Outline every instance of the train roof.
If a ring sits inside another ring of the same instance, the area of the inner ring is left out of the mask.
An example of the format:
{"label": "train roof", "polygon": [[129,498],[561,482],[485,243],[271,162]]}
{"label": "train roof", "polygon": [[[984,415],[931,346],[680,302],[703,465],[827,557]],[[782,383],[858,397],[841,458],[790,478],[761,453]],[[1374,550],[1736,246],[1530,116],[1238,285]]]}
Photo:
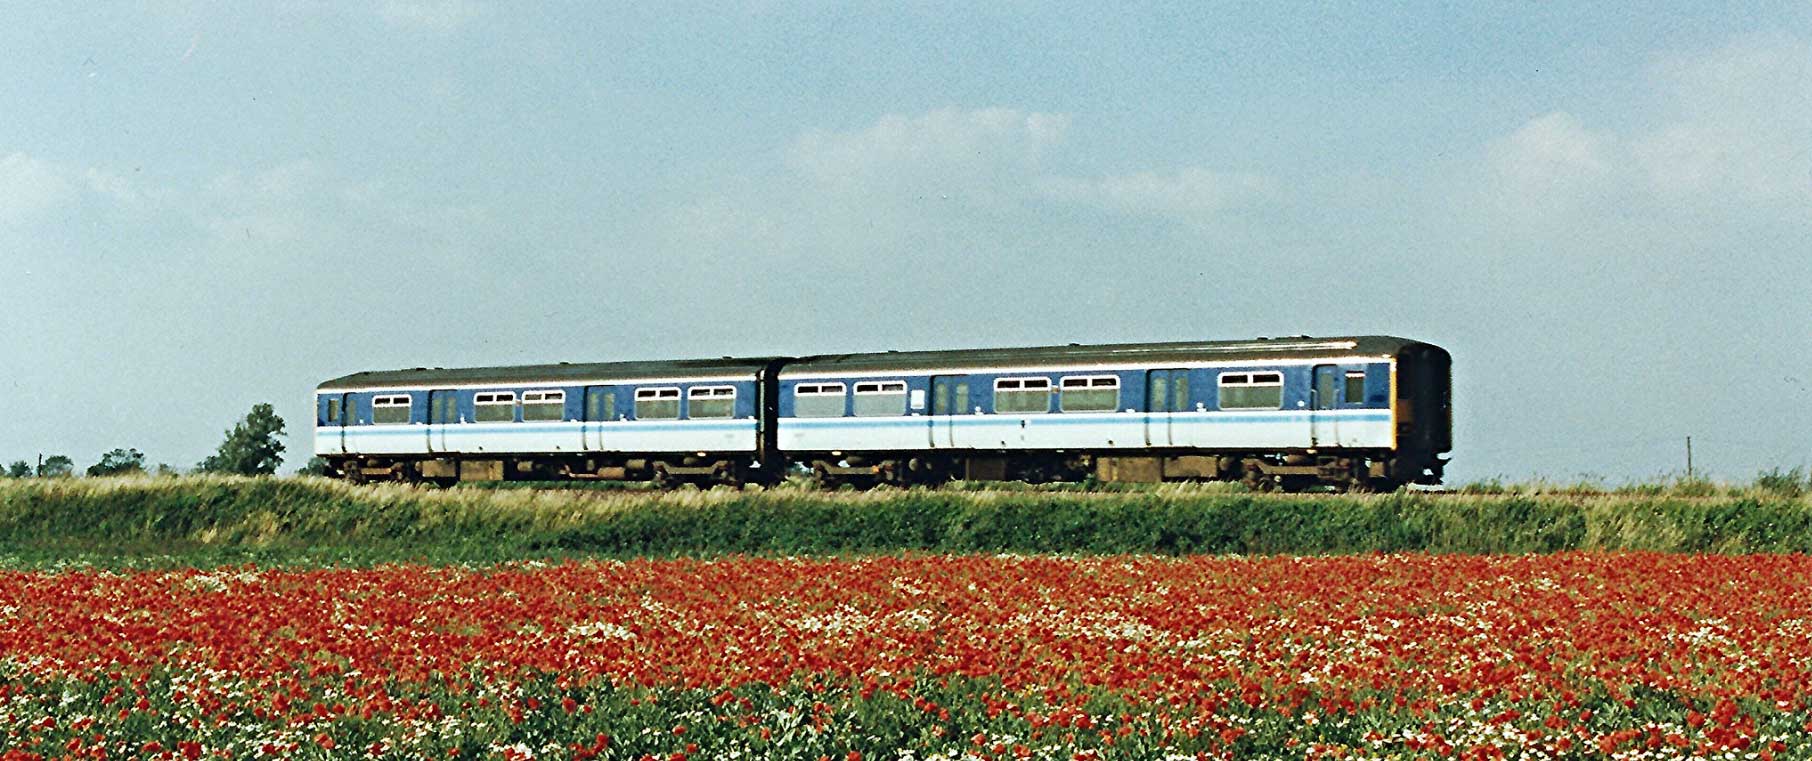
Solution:
{"label": "train roof", "polygon": [[526,384],[552,384],[567,385],[598,381],[638,381],[662,379],[713,379],[745,376],[751,378],[778,358],[726,358],[706,359],[596,363],[567,363],[467,368],[424,368],[359,372],[325,381],[317,387],[317,391],[340,391],[382,388],[414,388]]}
{"label": "train roof", "polygon": [[1411,339],[1387,336],[1316,337],[1300,336],[1229,341],[1188,341],[1180,342],[1049,346],[1035,347],[868,353],[809,357],[786,364],[783,376],[824,376],[842,373],[905,372],[953,368],[1134,365],[1252,360],[1256,361],[1354,357],[1396,357],[1405,347],[1427,345]]}
{"label": "train roof", "polygon": [[775,361],[785,361],[783,376],[825,376],[843,373],[902,372],[957,368],[1180,364],[1214,361],[1252,361],[1358,357],[1394,357],[1409,346],[1428,346],[1421,341],[1391,336],[1316,337],[1298,336],[1230,341],[1198,341],[918,351],[823,355],[799,358],[765,357],[595,363],[567,363],[467,368],[423,368],[359,372],[325,381],[317,387],[317,391],[529,384],[578,384],[603,381],[710,379],[747,376],[751,378]]}

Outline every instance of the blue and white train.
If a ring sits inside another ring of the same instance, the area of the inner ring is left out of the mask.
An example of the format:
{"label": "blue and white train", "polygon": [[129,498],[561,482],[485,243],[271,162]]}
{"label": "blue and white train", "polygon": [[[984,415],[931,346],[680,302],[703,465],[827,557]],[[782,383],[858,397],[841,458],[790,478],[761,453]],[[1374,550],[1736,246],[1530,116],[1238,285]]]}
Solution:
{"label": "blue and white train", "polygon": [[1359,491],[1439,481],[1451,441],[1451,361],[1447,352],[1431,344],[1393,337],[1370,336],[881,353],[820,356],[359,372],[318,386],[315,450],[337,475],[355,480],[644,479],[660,484],[774,482],[790,471],[805,471],[822,484],[933,484],[952,479],[1167,481],[1236,478],[1257,489],[1298,489],[1322,484]]}

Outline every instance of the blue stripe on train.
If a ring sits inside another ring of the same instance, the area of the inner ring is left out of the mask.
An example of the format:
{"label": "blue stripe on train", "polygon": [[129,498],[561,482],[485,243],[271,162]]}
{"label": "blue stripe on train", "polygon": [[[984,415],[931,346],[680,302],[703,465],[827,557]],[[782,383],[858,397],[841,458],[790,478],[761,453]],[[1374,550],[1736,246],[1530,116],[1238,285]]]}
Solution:
{"label": "blue stripe on train", "polygon": [[[1165,421],[1147,416],[1130,414],[1123,417],[1075,417],[1058,414],[1027,416],[975,415],[934,418],[925,416],[894,418],[853,419],[849,418],[782,418],[780,424],[785,427],[858,429],[869,427],[918,427],[953,424],[966,426],[1015,425],[1022,419],[1041,425],[1136,424],[1161,423]],[[1200,425],[1254,423],[1282,423],[1305,424],[1311,422],[1312,417],[1309,413],[1262,415],[1226,415],[1210,417],[1178,417],[1169,421],[1172,425],[1181,424]],[[1330,416],[1328,422],[1389,422],[1390,414],[1386,413]]]}
{"label": "blue stripe on train", "polygon": [[[1163,421],[1142,415],[1081,417],[1057,414],[1034,416],[970,415],[938,418],[919,416],[876,418],[783,418],[780,425],[805,429],[844,429],[922,427],[933,425],[960,425],[964,426],[1015,425],[1022,419],[1043,425],[1146,424]],[[631,434],[640,431],[744,431],[753,429],[754,421],[713,422],[699,421],[682,421],[674,423],[639,422],[626,426],[613,423],[604,433]],[[568,422],[545,425],[515,424],[481,425],[459,424],[445,432],[451,434],[527,434],[546,435],[579,432],[586,423]],[[1172,418],[1170,424],[1203,425],[1259,423],[1305,424],[1314,420],[1312,413],[1289,414],[1190,416]],[[427,436],[427,428],[419,424],[403,426],[316,427],[316,435],[334,435],[338,432],[362,436]],[[1390,422],[1389,412],[1330,415],[1331,421]]]}
{"label": "blue stripe on train", "polygon": [[[552,423],[544,425],[524,424],[498,424],[494,425],[452,424],[445,432],[449,434],[512,434],[555,435],[566,433],[580,433],[581,426],[597,424],[570,421],[563,423]],[[627,434],[644,431],[754,431],[755,422],[750,420],[720,422],[684,421],[677,423],[652,423],[640,422],[618,427],[606,428],[605,433]],[[383,425],[339,427],[321,426],[316,427],[316,436],[342,433],[365,436],[428,436],[428,428],[423,423],[397,426]]]}

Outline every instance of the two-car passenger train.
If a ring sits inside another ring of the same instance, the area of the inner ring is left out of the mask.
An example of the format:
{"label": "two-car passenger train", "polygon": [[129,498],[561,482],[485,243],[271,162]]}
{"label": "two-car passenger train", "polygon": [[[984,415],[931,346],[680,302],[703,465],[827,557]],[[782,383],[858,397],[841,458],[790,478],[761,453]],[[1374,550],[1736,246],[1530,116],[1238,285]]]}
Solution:
{"label": "two-car passenger train", "polygon": [[1395,337],[1361,336],[963,350],[363,372],[327,381],[316,389],[315,451],[344,479],[455,482],[463,480],[640,479],[663,485],[775,483],[791,471],[809,472],[822,484],[934,484],[953,479],[1075,480],[1091,476],[1108,481],[1239,480],[1254,488],[1295,490],[1320,485],[1363,491],[1439,481],[1451,444],[1451,356],[1436,345]]}

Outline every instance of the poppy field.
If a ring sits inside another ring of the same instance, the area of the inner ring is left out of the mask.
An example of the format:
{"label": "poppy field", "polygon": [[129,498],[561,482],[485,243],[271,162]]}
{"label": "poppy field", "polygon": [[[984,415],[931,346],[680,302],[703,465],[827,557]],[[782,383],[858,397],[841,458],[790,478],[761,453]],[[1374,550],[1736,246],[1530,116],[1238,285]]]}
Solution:
{"label": "poppy field", "polygon": [[919,555],[832,559],[747,558],[509,563],[482,567],[391,565],[366,568],[0,571],[0,759],[49,758],[1066,759],[1425,757],[1494,758],[1807,758],[1812,721],[1812,559],[1802,555],[1711,556],[1650,553],[1565,553],[1548,555],[1379,555],[1307,558]]}

